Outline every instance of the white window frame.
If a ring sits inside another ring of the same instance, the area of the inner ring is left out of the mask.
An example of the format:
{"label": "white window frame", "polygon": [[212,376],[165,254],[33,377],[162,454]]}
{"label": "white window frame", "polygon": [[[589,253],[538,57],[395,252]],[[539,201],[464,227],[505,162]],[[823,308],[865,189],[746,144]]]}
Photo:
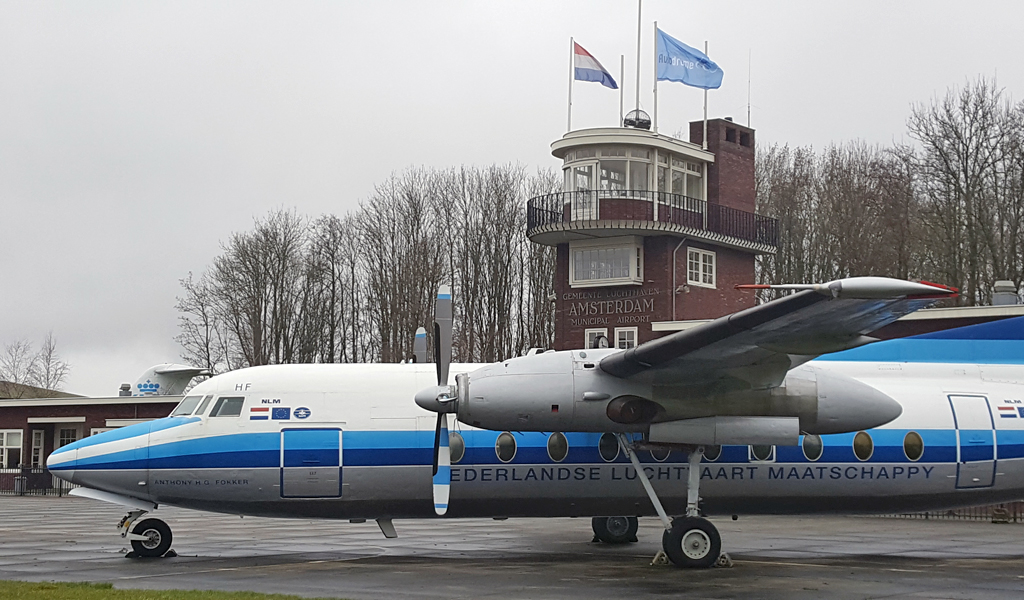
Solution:
{"label": "white window frame", "polygon": [[97,435],[98,434],[113,430],[118,428],[108,427],[101,427],[99,428],[91,428],[90,431],[89,436]]}
{"label": "white window frame", "polygon": [[[713,289],[717,289],[717,256],[715,252],[692,247],[688,247],[686,257],[687,284],[689,285]],[[711,265],[711,283],[707,283],[703,281],[703,268],[705,264],[704,259],[710,257]],[[693,277],[693,272],[690,267],[691,255],[697,253],[699,264],[699,269],[696,281]]]}
{"label": "white window frame", "polygon": [[[54,429],[54,447],[58,448],[82,439],[83,437],[82,427],[59,422]],[[75,431],[75,440],[61,445],[61,431],[66,429]]]}
{"label": "white window frame", "polygon": [[31,445],[30,466],[36,468],[45,466],[45,457],[43,456],[45,443],[45,430],[37,429],[31,430]]}
{"label": "white window frame", "polygon": [[[569,243],[569,281],[570,287],[602,287],[622,285],[642,285],[644,273],[643,264],[643,238],[635,236],[623,236],[625,237],[608,238],[597,240],[575,241]],[[629,248],[629,275],[625,277],[598,279],[577,280],[575,272],[575,252],[579,250],[591,250],[604,248],[613,249]]]}
{"label": "white window frame", "polygon": [[[591,344],[596,341],[598,336],[604,336],[607,340],[608,328],[587,328],[584,333],[584,349],[592,349],[597,348],[596,344]],[[594,334],[594,338],[592,343],[591,335]],[[609,346],[611,346],[611,340],[609,340]]]}
{"label": "white window frame", "polygon": [[[24,448],[25,439],[24,434],[24,430],[20,429],[6,429],[0,431],[0,437],[3,437],[0,441],[0,468],[7,468],[8,454],[8,450],[15,449],[19,450],[19,455],[18,464],[10,468],[16,468],[24,464],[24,456],[22,452]],[[19,445],[8,445],[7,440],[7,434],[19,433]]]}
{"label": "white window frame", "polygon": [[[620,349],[626,349],[638,346],[638,327],[618,327],[614,329],[615,335],[615,348]],[[623,340],[620,339],[620,334],[632,334],[632,346],[623,345]]]}

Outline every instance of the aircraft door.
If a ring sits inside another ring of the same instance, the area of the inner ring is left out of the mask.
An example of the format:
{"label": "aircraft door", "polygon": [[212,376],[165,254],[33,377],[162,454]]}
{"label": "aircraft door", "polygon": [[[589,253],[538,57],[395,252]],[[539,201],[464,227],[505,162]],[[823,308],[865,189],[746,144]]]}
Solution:
{"label": "aircraft door", "polygon": [[948,395],[953,412],[958,448],[957,488],[974,488],[989,487],[993,485],[996,464],[994,423],[986,396],[962,395]]}
{"label": "aircraft door", "polygon": [[342,462],[342,430],[337,428],[307,428],[303,429],[283,429],[281,448],[281,496],[287,498],[324,498],[341,496]]}

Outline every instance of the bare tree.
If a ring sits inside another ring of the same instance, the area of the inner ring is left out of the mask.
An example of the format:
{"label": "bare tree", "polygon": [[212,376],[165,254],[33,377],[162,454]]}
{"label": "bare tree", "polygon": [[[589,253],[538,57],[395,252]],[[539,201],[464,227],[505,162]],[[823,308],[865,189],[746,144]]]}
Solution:
{"label": "bare tree", "polygon": [[57,391],[61,390],[66,379],[70,372],[70,364],[61,359],[57,351],[56,342],[52,332],[47,333],[39,350],[32,361],[30,377],[31,384],[40,388]]}

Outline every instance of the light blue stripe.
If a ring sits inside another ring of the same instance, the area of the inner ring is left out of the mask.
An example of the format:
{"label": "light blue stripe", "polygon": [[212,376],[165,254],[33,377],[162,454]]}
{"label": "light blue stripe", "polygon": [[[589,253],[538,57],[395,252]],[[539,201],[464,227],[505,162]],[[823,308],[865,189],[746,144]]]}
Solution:
{"label": "light blue stripe", "polygon": [[136,437],[200,421],[200,417],[168,417],[149,422],[136,424],[91,436],[56,449],[52,454],[58,454],[72,450]]}
{"label": "light blue stripe", "polygon": [[934,363],[994,364],[1024,364],[1024,340],[915,339],[898,339],[871,344],[850,350],[820,356],[815,360],[830,361],[862,361],[885,362]]}

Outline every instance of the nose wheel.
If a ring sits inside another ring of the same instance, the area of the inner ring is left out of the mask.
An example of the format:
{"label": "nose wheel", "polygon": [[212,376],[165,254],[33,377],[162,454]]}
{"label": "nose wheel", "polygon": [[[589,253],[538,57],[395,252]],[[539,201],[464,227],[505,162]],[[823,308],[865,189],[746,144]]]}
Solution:
{"label": "nose wheel", "polygon": [[160,519],[150,518],[139,522],[131,529],[134,536],[130,543],[137,557],[154,558],[164,556],[171,547],[172,539],[172,532],[168,525]]}
{"label": "nose wheel", "polygon": [[130,541],[133,550],[127,557],[152,558],[175,555],[170,549],[172,542],[172,535],[170,527],[163,521],[155,518],[139,519],[149,511],[142,509],[138,509],[130,512],[122,518],[118,525],[122,537]]}

